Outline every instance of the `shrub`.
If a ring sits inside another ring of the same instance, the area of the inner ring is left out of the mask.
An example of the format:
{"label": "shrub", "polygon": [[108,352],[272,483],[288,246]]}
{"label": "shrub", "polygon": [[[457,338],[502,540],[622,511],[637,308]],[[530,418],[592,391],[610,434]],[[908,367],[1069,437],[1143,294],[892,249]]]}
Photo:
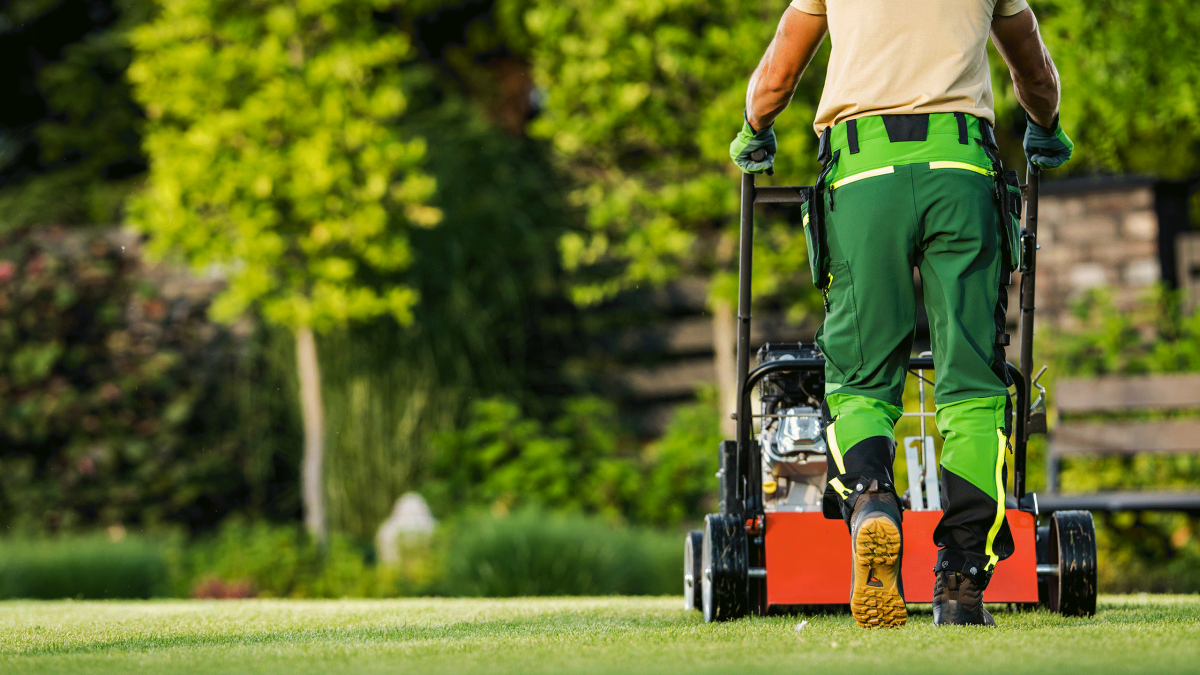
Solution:
{"label": "shrub", "polygon": [[583,510],[602,513],[614,520],[629,512],[628,505],[638,492],[639,480],[636,448],[620,436],[614,405],[593,397],[569,399],[562,414],[548,425],[525,414],[516,403],[506,398],[494,397],[473,402],[465,426],[434,436],[433,480],[423,490],[438,513],[458,511],[464,504],[507,509],[529,505],[564,510]]}
{"label": "shrub", "polygon": [[176,278],[171,285],[186,287],[190,293],[165,294],[152,283],[165,281],[146,270],[135,255],[135,242],[110,231],[49,229],[9,231],[0,236],[0,524],[23,530],[68,531],[86,526],[179,522],[197,530],[210,527],[229,512],[249,509],[285,517],[299,515],[293,487],[299,444],[293,392],[275,361],[291,354],[270,347],[257,330],[250,337],[219,329],[206,319],[205,287]]}
{"label": "shrub", "polygon": [[0,543],[0,598],[24,598],[45,599],[68,598],[87,599],[148,598],[169,593],[167,561],[162,545],[136,538],[128,538],[114,542],[99,536],[88,536],[37,540],[12,540]]}
{"label": "shrub", "polygon": [[[1118,310],[1108,289],[1097,289],[1081,297],[1072,310],[1078,325],[1075,330],[1054,335],[1049,345],[1054,368],[1049,371],[1051,386],[1054,377],[1192,371],[1200,370],[1200,311],[1185,314],[1176,295],[1156,288],[1130,310]],[[1193,519],[1178,513],[1121,513],[1097,515],[1100,589],[1109,592],[1200,592],[1200,573],[1196,572],[1200,556],[1200,542]],[[1194,489],[1200,482],[1200,455],[1166,455],[1143,454],[1134,456],[1073,457],[1063,468],[1060,481],[1065,492],[1088,492],[1118,489]],[[1030,460],[1034,480],[1040,475],[1045,443],[1031,444]]]}
{"label": "shrub", "polygon": [[635,528],[616,528],[596,518],[577,515],[551,514],[531,507],[503,517],[464,516],[444,540],[443,576],[437,588],[444,595],[496,597],[564,595],[657,595],[677,592],[682,574],[681,537]]}
{"label": "shrub", "polygon": [[262,522],[249,522],[235,516],[225,522],[215,536],[177,549],[173,590],[176,595],[198,597],[385,597],[422,591],[421,580],[429,576],[427,572],[412,565],[395,569],[370,564],[368,552],[354,545],[344,537],[334,535],[325,549],[321,550],[299,524],[279,525]]}
{"label": "shrub", "polygon": [[636,512],[640,522],[674,525],[697,518],[716,509],[716,482],[714,475],[718,468],[718,445],[723,440],[716,388],[707,388],[700,391],[697,402],[677,408],[662,437],[646,450],[645,460],[649,468],[637,497]]}
{"label": "shrub", "polygon": [[548,425],[524,414],[515,402],[498,396],[474,402],[465,426],[434,436],[435,458],[431,472],[437,477],[422,488],[438,513],[453,513],[465,504],[505,510],[529,506],[599,514],[614,523],[628,519],[644,524],[675,526],[710,509],[715,486],[717,446],[720,439],[719,416],[714,393],[702,392],[700,402],[678,408],[664,438],[643,449],[621,432],[614,405],[595,397],[568,399],[561,414]]}

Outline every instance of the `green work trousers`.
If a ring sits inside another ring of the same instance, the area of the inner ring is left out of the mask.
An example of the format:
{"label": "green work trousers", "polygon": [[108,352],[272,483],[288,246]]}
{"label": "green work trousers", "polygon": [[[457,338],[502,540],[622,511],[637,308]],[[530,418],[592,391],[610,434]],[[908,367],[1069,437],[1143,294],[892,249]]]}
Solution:
{"label": "green work trousers", "polygon": [[830,453],[827,505],[827,515],[848,517],[858,495],[873,477],[895,493],[892,467],[895,454],[894,426],[901,414],[903,389],[913,342],[917,306],[913,270],[919,270],[930,328],[935,378],[936,424],[944,439],[941,461],[944,514],[933,536],[940,549],[937,567],[963,572],[985,587],[997,561],[1012,554],[1013,541],[1004,516],[1005,471],[1004,460],[1011,412],[1002,339],[1011,266],[1006,246],[1010,220],[997,203],[994,156],[985,148],[993,142],[975,117],[947,114],[860,118],[834,127],[830,132],[827,187],[812,208],[823,208],[826,269],[814,269],[814,275],[827,274],[827,314],[816,338],[826,359],[826,438]]}

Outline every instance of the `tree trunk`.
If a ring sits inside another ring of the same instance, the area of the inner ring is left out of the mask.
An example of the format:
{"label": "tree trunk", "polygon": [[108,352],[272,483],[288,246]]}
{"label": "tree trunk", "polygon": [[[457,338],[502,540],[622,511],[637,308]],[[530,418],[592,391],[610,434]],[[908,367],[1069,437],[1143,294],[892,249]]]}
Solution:
{"label": "tree trunk", "polygon": [[729,415],[737,410],[736,393],[736,364],[735,360],[736,340],[735,320],[733,304],[725,300],[715,300],[713,304],[713,337],[714,359],[719,396],[721,431],[724,439],[733,440],[736,432],[736,423]]}
{"label": "tree trunk", "polygon": [[[736,320],[733,302],[723,299],[714,299],[712,303],[714,364],[718,389],[718,400],[720,408],[720,427],[723,438],[727,440],[734,440],[736,433],[736,422],[731,416],[738,408],[736,397],[737,378],[736,365]],[[714,250],[717,269],[727,269],[732,265],[738,240],[729,232],[724,232],[717,235]]]}
{"label": "tree trunk", "polygon": [[324,426],[319,367],[314,335],[311,328],[303,327],[296,331],[296,352],[300,394],[304,427],[304,448],[302,478],[302,490],[306,527],[319,545],[323,546],[327,538],[324,510],[323,471],[323,454]]}

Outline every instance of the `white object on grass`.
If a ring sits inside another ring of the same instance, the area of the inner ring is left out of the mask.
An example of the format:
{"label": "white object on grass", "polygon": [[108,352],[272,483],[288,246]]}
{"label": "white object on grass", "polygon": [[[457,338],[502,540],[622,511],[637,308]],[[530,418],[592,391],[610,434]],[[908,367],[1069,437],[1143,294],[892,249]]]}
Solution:
{"label": "white object on grass", "polygon": [[400,537],[408,538],[423,539],[432,534],[436,523],[426,502],[420,494],[410,491],[399,498],[389,516],[379,527],[376,537],[376,552],[381,563],[390,564],[398,563],[400,557]]}

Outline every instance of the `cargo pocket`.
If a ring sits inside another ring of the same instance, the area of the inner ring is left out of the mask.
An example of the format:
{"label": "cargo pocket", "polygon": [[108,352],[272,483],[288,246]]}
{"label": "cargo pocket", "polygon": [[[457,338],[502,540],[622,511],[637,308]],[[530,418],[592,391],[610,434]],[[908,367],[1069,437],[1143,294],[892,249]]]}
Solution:
{"label": "cargo pocket", "polygon": [[1009,271],[1024,271],[1023,262],[1021,215],[1022,209],[1022,196],[1017,173],[1013,171],[1005,171],[1002,176],[1005,190],[1003,203],[1001,207],[1002,232],[1001,234],[1003,247]]}
{"label": "cargo pocket", "polygon": [[861,368],[863,361],[859,320],[854,286],[848,262],[844,261],[829,262],[828,308],[823,328],[823,347],[827,363],[839,375],[831,380],[844,383],[850,382]]}
{"label": "cargo pocket", "polygon": [[806,240],[807,252],[811,276],[814,286],[821,290],[824,286],[822,282],[827,278],[828,263],[827,248],[824,241],[824,220],[816,210],[822,206],[814,199],[815,190],[811,188],[804,188],[807,199],[801,204],[802,223]]}

